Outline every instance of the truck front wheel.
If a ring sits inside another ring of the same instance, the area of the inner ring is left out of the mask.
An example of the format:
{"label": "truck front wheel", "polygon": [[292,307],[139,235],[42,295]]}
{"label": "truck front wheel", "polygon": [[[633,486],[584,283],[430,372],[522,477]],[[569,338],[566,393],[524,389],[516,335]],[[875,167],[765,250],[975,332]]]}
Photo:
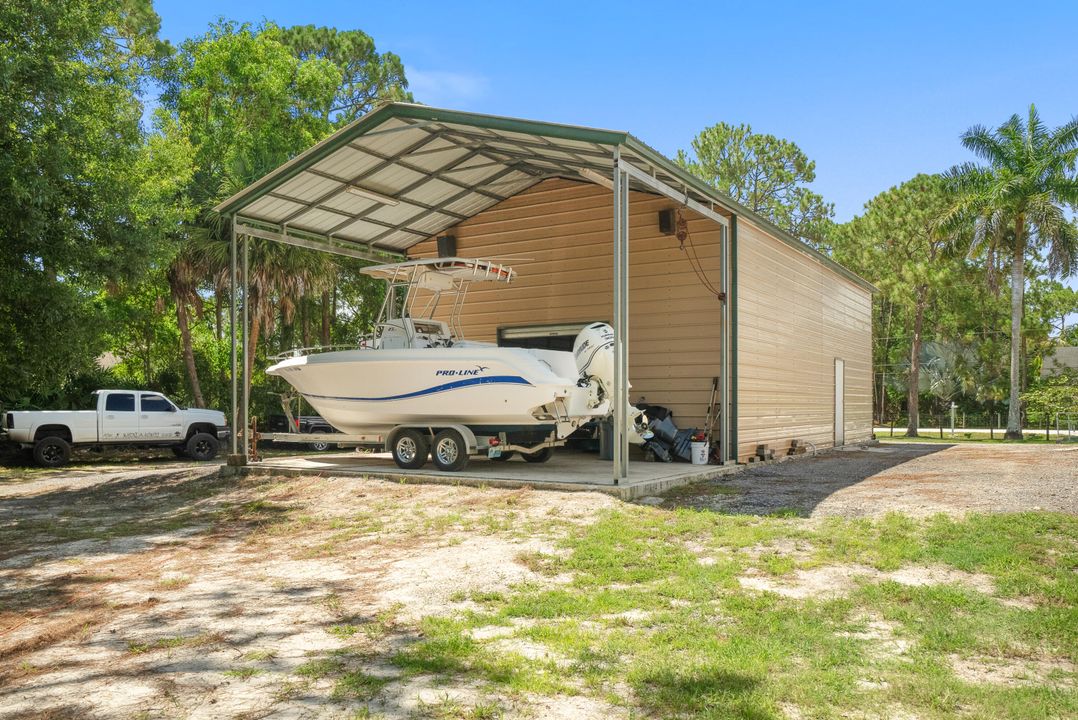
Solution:
{"label": "truck front wheel", "polygon": [[213,436],[207,433],[196,433],[189,438],[186,445],[186,454],[192,459],[198,461],[208,461],[213,459],[217,454],[219,450],[219,441]]}
{"label": "truck front wheel", "polygon": [[43,467],[59,467],[65,465],[69,461],[71,453],[71,446],[61,437],[50,436],[37,441],[33,449],[33,456],[36,463]]}

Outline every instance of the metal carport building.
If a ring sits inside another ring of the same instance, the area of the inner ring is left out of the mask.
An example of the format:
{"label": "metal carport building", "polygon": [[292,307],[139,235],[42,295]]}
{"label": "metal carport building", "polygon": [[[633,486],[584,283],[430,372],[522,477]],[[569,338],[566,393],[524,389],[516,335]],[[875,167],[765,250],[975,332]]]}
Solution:
{"label": "metal carport building", "polygon": [[[869,438],[871,429],[871,285],[704,183],[628,133],[393,103],[376,108],[214,208],[231,223],[233,267],[246,279],[248,239],[257,238],[378,262],[432,253],[434,237],[452,232],[461,255],[506,257],[524,250],[536,261],[523,264],[521,278],[536,277],[516,311],[464,317],[470,339],[497,339],[524,328],[605,319],[616,329],[616,368],[614,482],[626,477],[629,456],[624,417],[631,391],[693,420],[704,414],[713,378],[718,377],[719,435],[726,462],[746,457],[761,442],[776,448],[794,438],[825,446]],[[245,341],[237,348],[233,292],[233,425],[248,426],[247,379],[240,383],[235,356],[248,353]],[[589,273],[584,295],[557,286],[557,278],[579,266]],[[658,214],[674,209],[677,229],[659,228]],[[659,320],[638,315],[638,308],[651,308]]]}

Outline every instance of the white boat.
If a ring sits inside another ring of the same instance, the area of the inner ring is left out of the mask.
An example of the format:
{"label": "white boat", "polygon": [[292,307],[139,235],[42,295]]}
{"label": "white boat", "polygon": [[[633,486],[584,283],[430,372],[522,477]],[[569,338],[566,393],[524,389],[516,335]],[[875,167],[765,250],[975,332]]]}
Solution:
{"label": "white boat", "polygon": [[[429,449],[439,469],[460,470],[469,455],[479,451],[501,459],[518,450],[528,460],[541,461],[583,423],[610,416],[613,331],[600,322],[582,329],[572,352],[505,347],[462,339],[459,318],[469,285],[476,282],[509,284],[516,275],[512,269],[490,261],[452,257],[421,260],[363,268],[362,273],[387,281],[386,297],[373,333],[352,350],[311,353],[296,350],[266,370],[286,380],[332,425],[346,434],[382,433],[399,466],[421,467]],[[646,420],[633,411],[632,437],[641,441]],[[447,322],[434,318],[444,300],[451,301]]]}

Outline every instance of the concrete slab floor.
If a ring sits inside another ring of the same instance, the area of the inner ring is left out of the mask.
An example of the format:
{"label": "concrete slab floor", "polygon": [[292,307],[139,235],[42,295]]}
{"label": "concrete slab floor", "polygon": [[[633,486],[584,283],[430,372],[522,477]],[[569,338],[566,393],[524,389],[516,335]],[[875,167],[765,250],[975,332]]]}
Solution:
{"label": "concrete slab floor", "polygon": [[407,482],[512,488],[530,486],[534,488],[567,491],[598,491],[629,499],[659,494],[669,489],[735,472],[742,466],[691,465],[686,463],[630,462],[628,481],[613,485],[611,462],[598,459],[595,455],[563,450],[556,452],[548,462],[540,464],[526,462],[518,458],[500,462],[474,456],[463,471],[454,473],[437,471],[431,463],[415,471],[400,470],[387,453],[348,452],[268,458],[241,468],[225,467],[221,471],[278,475],[356,475]]}

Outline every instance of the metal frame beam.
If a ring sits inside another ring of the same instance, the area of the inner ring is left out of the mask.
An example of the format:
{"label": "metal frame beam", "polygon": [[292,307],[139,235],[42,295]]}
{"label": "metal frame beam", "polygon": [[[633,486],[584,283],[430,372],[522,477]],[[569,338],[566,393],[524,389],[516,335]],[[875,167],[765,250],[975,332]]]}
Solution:
{"label": "metal frame beam", "polygon": [[729,374],[730,331],[729,268],[730,264],[729,247],[729,226],[723,225],[720,229],[720,291],[722,295],[722,304],[720,314],[720,364],[719,387],[719,428],[720,456],[725,464],[730,460],[729,436],[730,391]]}
{"label": "metal frame beam", "polygon": [[243,342],[242,346],[243,408],[242,416],[243,430],[243,441],[242,454],[245,465],[249,459],[250,439],[250,418],[249,407],[251,379],[249,370],[250,366],[249,359],[250,348],[249,301],[250,284],[249,265],[249,254],[250,236],[245,234],[242,243],[242,271],[243,299],[242,318]]}
{"label": "metal frame beam", "polygon": [[620,149],[615,147],[613,164],[614,174],[613,201],[614,208],[613,229],[613,307],[615,354],[613,413],[614,435],[613,462],[613,481],[615,485],[628,479],[629,448],[628,425],[628,390],[629,294],[629,177],[620,158]]}
{"label": "metal frame beam", "polygon": [[402,254],[386,250],[346,247],[330,243],[269,230],[253,226],[237,221],[236,226],[242,234],[249,236],[313,250],[379,263],[383,263],[392,258],[404,258]]}
{"label": "metal frame beam", "polygon": [[[450,205],[474,191],[472,190],[464,190],[446,198],[439,204],[409,219],[408,223],[413,223],[418,222],[433,214],[442,212],[442,207]],[[487,178],[483,182],[488,185],[519,169],[515,164],[510,164],[502,170]],[[371,239],[370,243],[374,243],[388,236],[395,230],[389,230],[378,235]],[[429,238],[433,233],[426,233],[424,236]],[[502,202],[503,198],[494,202]]]}
{"label": "metal frame beam", "polygon": [[233,456],[237,454],[238,444],[239,416],[238,396],[237,361],[237,233],[235,216],[232,216],[230,227],[231,232],[230,241],[230,356],[231,378],[231,415],[230,452]]}
{"label": "metal frame beam", "polygon": [[[348,188],[392,165],[394,161],[384,158],[373,166],[363,171],[350,179],[332,178],[342,183],[341,187],[335,188],[307,203],[305,207],[295,211],[283,219],[280,224],[285,227],[294,219],[319,206],[323,203],[337,196],[346,192]],[[437,134],[427,134],[424,138],[400,151],[405,154],[423,147],[439,138]],[[303,202],[293,198],[292,202]],[[311,173],[317,176],[325,177],[316,173]]]}
{"label": "metal frame beam", "polygon": [[625,172],[642,184],[660,194],[664,195],[681,203],[696,212],[720,224],[725,228],[729,226],[729,220],[709,207],[690,197],[687,192],[679,192],[663,181],[651,176],[627,162],[622,161],[621,165]]}

